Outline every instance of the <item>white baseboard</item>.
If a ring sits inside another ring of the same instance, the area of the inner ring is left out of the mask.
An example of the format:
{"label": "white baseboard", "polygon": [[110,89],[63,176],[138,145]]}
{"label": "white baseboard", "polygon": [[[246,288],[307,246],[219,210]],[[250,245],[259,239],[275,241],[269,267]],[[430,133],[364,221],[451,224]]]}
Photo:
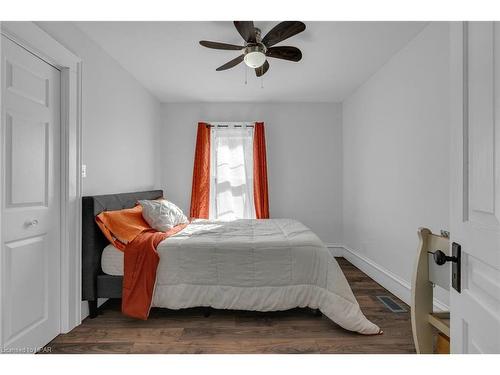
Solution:
{"label": "white baseboard", "polygon": [[341,244],[331,243],[327,243],[326,246],[334,257],[343,257],[344,250],[344,246]]}
{"label": "white baseboard", "polygon": [[[345,246],[343,246],[343,257],[370,277],[404,302],[409,305],[411,304],[411,285],[406,281],[372,260]],[[449,311],[449,306],[437,299],[435,297],[433,303],[435,311]]]}
{"label": "white baseboard", "polygon": [[441,301],[436,298],[434,298],[433,301],[433,307],[435,311],[446,312],[450,311],[450,306]]}

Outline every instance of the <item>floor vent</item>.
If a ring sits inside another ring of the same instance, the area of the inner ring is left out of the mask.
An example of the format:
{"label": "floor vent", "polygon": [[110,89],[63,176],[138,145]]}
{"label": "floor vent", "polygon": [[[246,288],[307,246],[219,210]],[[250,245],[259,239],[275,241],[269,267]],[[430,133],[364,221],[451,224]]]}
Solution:
{"label": "floor vent", "polygon": [[388,296],[377,296],[377,299],[391,311],[391,312],[398,313],[406,312],[407,310],[396,302],[392,297]]}

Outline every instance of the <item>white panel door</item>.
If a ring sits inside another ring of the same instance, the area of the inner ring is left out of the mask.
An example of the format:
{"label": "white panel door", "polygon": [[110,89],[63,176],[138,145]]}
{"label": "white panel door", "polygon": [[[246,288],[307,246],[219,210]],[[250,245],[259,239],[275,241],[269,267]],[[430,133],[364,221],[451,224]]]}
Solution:
{"label": "white panel door", "polygon": [[462,292],[451,290],[450,310],[451,314],[451,348],[453,353],[500,353],[500,24],[491,22],[472,22],[464,24],[453,24],[451,31],[451,129],[452,133],[451,172],[452,179],[451,226],[451,239],[462,246]]}
{"label": "white panel door", "polygon": [[0,264],[1,278],[1,346],[4,352],[30,352],[47,343],[60,332],[60,131],[60,72],[56,69],[2,36],[1,45],[1,140],[2,161],[1,254]]}

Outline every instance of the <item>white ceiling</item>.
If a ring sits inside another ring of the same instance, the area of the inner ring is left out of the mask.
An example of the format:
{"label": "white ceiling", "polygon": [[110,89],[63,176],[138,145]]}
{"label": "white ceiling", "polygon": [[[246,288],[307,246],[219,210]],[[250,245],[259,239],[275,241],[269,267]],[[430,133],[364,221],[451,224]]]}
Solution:
{"label": "white ceiling", "polygon": [[[269,58],[270,68],[263,80],[263,86],[252,70],[248,69],[248,84],[245,86],[245,67],[243,63],[228,71],[216,72],[217,67],[239,55],[240,51],[228,51],[207,49],[198,44],[198,40],[211,40],[241,45],[243,41],[231,22],[76,22],[77,26],[104,49],[162,102],[230,102],[234,101],[279,102],[340,102],[364,82],[426,26],[426,22],[306,22],[306,31],[278,44],[296,46],[302,50],[303,58],[297,63]],[[277,22],[257,22],[264,36]]]}

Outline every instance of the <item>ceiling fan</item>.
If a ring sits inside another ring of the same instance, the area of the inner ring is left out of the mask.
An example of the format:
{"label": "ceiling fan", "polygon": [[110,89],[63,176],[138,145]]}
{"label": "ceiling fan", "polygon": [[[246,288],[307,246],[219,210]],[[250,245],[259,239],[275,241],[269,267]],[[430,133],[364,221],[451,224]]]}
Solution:
{"label": "ceiling fan", "polygon": [[233,21],[234,25],[239,33],[243,38],[245,42],[244,46],[208,41],[203,40],[199,42],[202,46],[214,49],[229,50],[241,50],[242,54],[234,59],[219,67],[215,70],[220,71],[229,69],[244,61],[247,66],[254,69],[258,78],[263,75],[269,70],[269,64],[267,57],[277,58],[297,62],[301,60],[302,54],[298,48],[290,46],[272,46],[305,30],[305,24],[299,21],[285,21],[278,24],[272,29],[262,38],[260,29],[255,27],[253,21]]}

